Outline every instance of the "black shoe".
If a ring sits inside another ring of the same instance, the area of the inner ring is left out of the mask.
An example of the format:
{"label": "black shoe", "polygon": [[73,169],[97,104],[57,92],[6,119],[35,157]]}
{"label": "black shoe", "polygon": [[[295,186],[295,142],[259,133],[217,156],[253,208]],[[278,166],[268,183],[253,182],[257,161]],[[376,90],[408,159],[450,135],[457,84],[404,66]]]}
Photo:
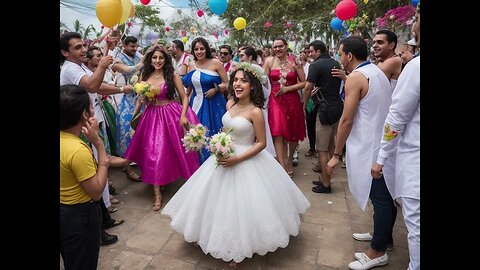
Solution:
{"label": "black shoe", "polygon": [[103,230],[101,237],[100,245],[103,246],[113,244],[117,242],[118,240],[118,236],[109,234],[104,231]]}
{"label": "black shoe", "polygon": [[313,182],[312,180],[312,184],[317,185],[322,185],[321,182],[321,181],[314,180]]}
{"label": "black shoe", "polygon": [[330,193],[332,192],[331,187],[332,186],[324,187],[320,182],[320,185],[318,185],[312,188],[312,191],[316,193]]}

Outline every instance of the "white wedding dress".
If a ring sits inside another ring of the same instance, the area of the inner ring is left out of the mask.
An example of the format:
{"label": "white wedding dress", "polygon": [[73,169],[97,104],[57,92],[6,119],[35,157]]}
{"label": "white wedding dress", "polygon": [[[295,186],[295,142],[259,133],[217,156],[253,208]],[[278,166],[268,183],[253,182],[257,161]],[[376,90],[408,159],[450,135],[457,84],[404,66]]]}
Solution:
{"label": "white wedding dress", "polygon": [[[169,201],[161,213],[172,218],[171,227],[182,234],[187,242],[197,242],[205,254],[209,253],[214,257],[228,262],[232,260],[238,263],[246,258],[251,258],[255,252],[260,255],[275,251],[279,247],[285,248],[288,244],[290,235],[296,236],[299,232],[300,220],[300,214],[304,214],[311,204],[272,155],[263,150],[255,156],[232,167],[217,166],[215,156],[210,156]],[[225,129],[234,128],[230,134],[233,140],[234,155],[241,154],[252,146],[255,137],[253,124],[245,118],[238,116],[232,118],[227,111],[222,118]]]}

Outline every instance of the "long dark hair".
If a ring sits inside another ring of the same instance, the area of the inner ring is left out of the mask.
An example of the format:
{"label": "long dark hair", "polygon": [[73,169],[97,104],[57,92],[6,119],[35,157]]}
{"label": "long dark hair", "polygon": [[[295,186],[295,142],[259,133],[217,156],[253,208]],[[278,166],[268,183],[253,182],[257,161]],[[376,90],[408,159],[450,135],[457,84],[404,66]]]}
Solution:
{"label": "long dark hair", "polygon": [[240,68],[231,73],[228,88],[228,90],[231,96],[233,96],[235,103],[239,103],[239,100],[235,95],[233,87],[233,83],[235,75],[239,70],[243,71],[244,76],[247,81],[251,84],[251,93],[250,98],[254,106],[258,107],[262,109],[264,108],[265,99],[263,91],[262,86],[259,79],[254,75],[250,72],[241,68]]}
{"label": "long dark hair", "polygon": [[154,52],[158,51],[162,53],[165,59],[165,62],[163,68],[163,74],[167,88],[167,95],[166,95],[168,99],[173,99],[175,94],[174,75],[174,68],[172,62],[171,56],[165,52],[167,51],[160,47],[155,47],[152,51],[148,52],[145,56],[145,62],[142,74],[142,80],[146,81],[156,69],[152,65],[152,57]]}

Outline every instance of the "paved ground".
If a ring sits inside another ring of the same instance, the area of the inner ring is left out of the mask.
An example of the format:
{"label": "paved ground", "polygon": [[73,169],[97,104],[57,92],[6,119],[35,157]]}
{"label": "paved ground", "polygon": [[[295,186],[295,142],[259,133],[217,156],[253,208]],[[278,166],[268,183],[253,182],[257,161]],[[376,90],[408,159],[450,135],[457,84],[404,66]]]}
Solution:
{"label": "paved ground", "polygon": [[[355,241],[352,237],[352,232],[367,232],[372,230],[372,208],[370,202],[365,213],[360,209],[349,192],[345,169],[337,168],[337,174],[332,181],[333,194],[316,194],[311,191],[312,186],[311,181],[316,180],[319,174],[312,171],[313,163],[317,159],[307,159],[303,156],[307,149],[307,142],[300,144],[300,163],[295,169],[294,181],[310,201],[311,207],[304,216],[299,235],[291,238],[288,246],[263,256],[255,255],[250,259],[245,259],[240,265],[240,269],[284,269],[309,270],[348,269],[348,263],[354,260],[354,252],[365,251],[370,243]],[[122,203],[116,205],[119,210],[111,215],[114,219],[126,219],[124,224],[109,230],[109,233],[118,235],[119,241],[113,245],[101,247],[99,265],[99,269],[122,269],[131,270],[142,269],[146,270],[161,269],[230,269],[226,263],[203,253],[200,248],[184,241],[182,235],[172,230],[169,225],[171,219],[151,210],[153,203],[153,189],[150,185],[129,181],[119,169],[111,169],[111,175],[114,185],[121,194],[116,196]],[[401,213],[401,208],[398,208],[398,215],[394,230],[395,249],[389,253],[389,264],[379,269],[391,270],[406,269],[408,264],[407,232]],[[164,206],[182,184],[181,180],[169,185],[163,193],[163,204]]]}

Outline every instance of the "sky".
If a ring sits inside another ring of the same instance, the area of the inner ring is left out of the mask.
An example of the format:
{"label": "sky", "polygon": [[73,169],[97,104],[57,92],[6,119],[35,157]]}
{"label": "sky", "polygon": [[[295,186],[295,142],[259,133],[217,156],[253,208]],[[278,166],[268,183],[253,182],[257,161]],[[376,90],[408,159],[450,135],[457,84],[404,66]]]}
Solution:
{"label": "sky", "polygon": [[[64,5],[60,4],[60,20],[66,24],[69,28],[73,28],[73,24],[76,19],[78,19],[82,25],[87,26],[91,24],[98,29],[101,25],[100,21],[97,19],[95,11],[95,5],[98,0],[60,0],[66,4]],[[166,21],[166,22],[171,21],[176,13],[176,9],[180,8],[186,12],[190,11],[188,4],[188,0],[151,0],[150,5],[155,5],[161,9],[160,17]],[[139,4],[140,0],[131,0],[132,4]],[[175,8],[169,7],[174,6]]]}
{"label": "sky", "polygon": [[[84,27],[85,27],[91,24],[99,31],[101,24],[96,16],[95,7],[97,0],[61,0],[64,4],[60,3],[60,20],[73,31],[74,22],[77,18]],[[189,1],[187,0],[152,0],[148,5],[154,5],[160,9],[160,18],[164,20],[167,27],[175,18],[177,9],[182,9],[183,12],[191,16],[196,16],[196,14],[191,14],[192,10],[188,5]],[[207,17],[207,22],[214,24],[220,24],[219,18],[215,15],[211,17]],[[131,0],[132,4],[140,4],[140,0]],[[132,33],[138,31],[134,25],[131,29]],[[213,39],[213,36],[205,38],[210,41]],[[208,1],[198,1],[202,4]]]}

